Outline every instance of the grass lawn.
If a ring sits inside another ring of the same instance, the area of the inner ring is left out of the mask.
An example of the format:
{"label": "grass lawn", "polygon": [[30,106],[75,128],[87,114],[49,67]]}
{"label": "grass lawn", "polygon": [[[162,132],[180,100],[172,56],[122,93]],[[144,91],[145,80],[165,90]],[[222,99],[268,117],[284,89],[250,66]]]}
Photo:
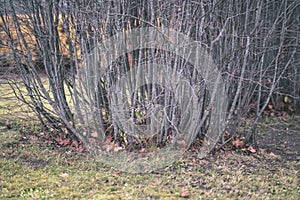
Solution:
{"label": "grass lawn", "polygon": [[[211,155],[202,160],[197,159],[197,154],[188,151],[184,157],[166,168],[153,173],[139,174],[133,174],[116,171],[91,158],[88,154],[75,152],[66,147],[59,147],[42,140],[37,136],[43,134],[33,122],[25,128],[7,126],[14,118],[18,125],[19,116],[10,114],[26,112],[21,109],[14,113],[14,109],[19,108],[13,98],[3,98],[12,95],[1,87],[0,92],[0,199],[178,199],[182,198],[197,199],[289,199],[294,200],[300,198],[299,155],[299,147],[300,129],[298,121],[292,125],[284,124],[283,130],[290,130],[287,132],[273,131],[268,124],[260,128],[259,140],[264,147],[258,152],[248,156],[244,150],[223,152],[219,152],[215,155]],[[7,113],[9,108],[11,108],[9,115]],[[282,141],[278,141],[279,136]]]}
{"label": "grass lawn", "polygon": [[41,141],[33,134],[27,134],[26,137],[17,130],[9,129],[2,126],[0,133],[0,169],[0,199],[179,199],[185,191],[191,199],[299,199],[300,188],[299,181],[299,162],[293,160],[289,161],[267,151],[248,156],[237,152],[229,152],[207,157],[203,160],[196,160],[193,153],[187,155],[172,165],[155,173],[141,174],[132,174],[117,172],[113,169],[104,166],[100,163],[92,159],[85,153],[77,153],[65,148],[59,148],[52,144],[48,144]]}

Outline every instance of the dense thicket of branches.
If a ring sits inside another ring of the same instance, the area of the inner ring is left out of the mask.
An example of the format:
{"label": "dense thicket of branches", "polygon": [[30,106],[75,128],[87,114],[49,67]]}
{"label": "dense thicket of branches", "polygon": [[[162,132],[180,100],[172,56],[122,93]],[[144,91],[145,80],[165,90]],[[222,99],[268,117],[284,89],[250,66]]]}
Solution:
{"label": "dense thicket of branches", "polygon": [[[43,124],[50,124],[59,128],[62,123],[74,136],[86,144],[86,137],[75,127],[73,102],[68,100],[67,95],[74,92],[72,88],[79,67],[86,54],[105,39],[117,33],[135,28],[146,27],[162,27],[178,31],[201,43],[213,57],[215,63],[222,74],[229,100],[227,123],[231,138],[234,137],[243,119],[251,116],[252,128],[245,135],[247,140],[255,143],[256,125],[264,110],[271,104],[275,107],[280,107],[281,103],[286,103],[290,106],[289,111],[299,113],[300,104],[299,100],[300,92],[300,26],[300,2],[291,0],[276,1],[244,0],[199,1],[185,0],[142,0],[122,1],[84,0],[77,1],[61,0],[36,0],[20,1],[4,0],[0,9],[1,52],[1,63],[14,67],[28,90],[24,93],[18,93],[19,97],[26,101],[35,112]],[[107,116],[103,116],[103,121],[101,129],[105,131],[112,123],[115,128],[115,137],[118,137],[117,125],[112,119],[107,121],[110,111],[107,100],[101,98],[99,107],[104,107]],[[129,68],[133,60],[139,61],[140,52],[132,52],[132,55],[117,60]],[[99,94],[103,96],[109,95],[104,83]],[[49,85],[44,83],[41,71],[45,72]],[[180,59],[174,59],[172,55],[167,54],[166,59],[180,62]],[[220,143],[225,143],[224,137],[221,137]]]}

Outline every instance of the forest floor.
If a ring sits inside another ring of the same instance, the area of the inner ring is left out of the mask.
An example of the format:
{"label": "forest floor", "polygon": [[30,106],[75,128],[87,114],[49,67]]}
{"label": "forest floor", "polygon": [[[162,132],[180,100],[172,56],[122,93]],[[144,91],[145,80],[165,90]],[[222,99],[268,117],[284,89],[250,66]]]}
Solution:
{"label": "forest floor", "polygon": [[299,199],[300,187],[299,166],[300,127],[299,118],[294,118],[292,124],[290,118],[288,123],[271,121],[260,128],[258,139],[260,151],[250,154],[241,149],[219,152],[214,155],[209,155],[204,159],[197,159],[195,153],[189,151],[182,158],[166,168],[152,173],[134,174],[120,172],[108,167],[97,161],[89,158],[86,152],[78,153],[66,147],[61,147],[41,141],[37,136],[36,130],[25,130],[20,128],[10,127],[3,123],[0,126],[0,199],[176,199],[180,198],[199,199]]}

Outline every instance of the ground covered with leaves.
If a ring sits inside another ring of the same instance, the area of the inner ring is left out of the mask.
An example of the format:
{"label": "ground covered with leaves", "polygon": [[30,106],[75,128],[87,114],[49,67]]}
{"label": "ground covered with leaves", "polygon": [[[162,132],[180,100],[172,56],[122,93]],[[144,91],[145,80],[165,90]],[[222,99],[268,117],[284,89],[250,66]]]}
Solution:
{"label": "ground covered with leaves", "polygon": [[4,124],[0,125],[0,199],[177,199],[181,198],[198,199],[299,199],[300,188],[299,175],[299,147],[300,129],[298,121],[294,119],[296,123],[292,125],[271,121],[260,127],[259,140],[261,149],[253,154],[246,149],[221,151],[204,159],[198,159],[196,152],[188,152],[179,160],[166,168],[156,172],[143,174],[129,174],[112,169],[93,159],[85,152],[76,152],[67,147],[59,147],[55,144],[48,143],[39,139],[32,131],[12,128]]}

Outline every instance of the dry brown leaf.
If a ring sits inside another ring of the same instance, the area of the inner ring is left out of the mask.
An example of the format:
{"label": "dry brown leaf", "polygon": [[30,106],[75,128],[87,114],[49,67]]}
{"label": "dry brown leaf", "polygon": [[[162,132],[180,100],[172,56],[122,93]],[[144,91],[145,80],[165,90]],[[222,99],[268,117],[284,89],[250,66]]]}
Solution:
{"label": "dry brown leaf", "polygon": [[65,179],[69,177],[69,174],[67,173],[61,173],[59,176]]}
{"label": "dry brown leaf", "polygon": [[79,147],[79,143],[75,140],[73,140],[71,144],[71,148],[72,147],[78,148]]}
{"label": "dry brown leaf", "polygon": [[115,172],[111,175],[114,177],[116,177],[120,176],[119,172],[117,171],[113,171]]}
{"label": "dry brown leaf", "polygon": [[75,164],[75,162],[70,160],[66,162],[68,163],[68,164],[72,166],[76,165]]}
{"label": "dry brown leaf", "polygon": [[252,145],[248,147],[247,150],[252,153],[256,153],[257,152],[255,148],[254,149]]}
{"label": "dry brown leaf", "polygon": [[113,137],[111,136],[107,136],[106,139],[106,144],[111,144],[113,139]]}
{"label": "dry brown leaf", "polygon": [[269,155],[275,158],[278,158],[280,156],[278,155],[277,155],[272,152],[271,151]]}
{"label": "dry brown leaf", "polygon": [[273,109],[273,105],[271,104],[269,104],[268,107],[271,111]]}
{"label": "dry brown leaf", "polygon": [[237,139],[232,141],[231,143],[234,147],[239,148],[243,148],[245,145],[244,141],[243,141],[238,138]]}
{"label": "dry brown leaf", "polygon": [[143,148],[138,152],[143,153],[147,153],[147,150],[144,148]]}
{"label": "dry brown leaf", "polygon": [[59,143],[58,141],[59,145],[64,146],[66,146],[71,143],[71,140],[69,138],[63,139],[60,137],[58,139]]}
{"label": "dry brown leaf", "polygon": [[185,191],[181,193],[181,197],[186,198],[190,197],[189,196],[189,192],[187,191]]}
{"label": "dry brown leaf", "polygon": [[57,187],[61,187],[62,185],[62,183],[60,182],[56,182]]}
{"label": "dry brown leaf", "polygon": [[83,146],[79,146],[76,150],[77,150],[77,152],[81,153],[85,150]]}

